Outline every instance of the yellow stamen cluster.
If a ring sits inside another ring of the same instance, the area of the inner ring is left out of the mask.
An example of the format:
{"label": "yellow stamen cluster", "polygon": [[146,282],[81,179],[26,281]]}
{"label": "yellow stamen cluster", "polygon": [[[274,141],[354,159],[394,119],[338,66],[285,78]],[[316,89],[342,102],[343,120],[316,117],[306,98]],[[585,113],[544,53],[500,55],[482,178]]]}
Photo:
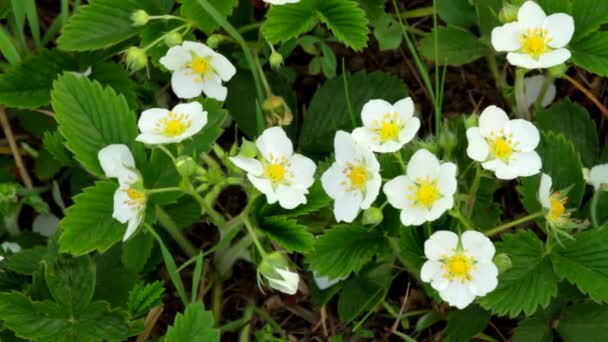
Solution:
{"label": "yellow stamen cluster", "polygon": [[492,155],[497,158],[505,162],[508,162],[514,151],[516,147],[519,143],[512,139],[513,133],[505,135],[504,130],[502,128],[497,136],[494,132],[489,133],[491,137],[489,143],[489,147]]}
{"label": "yellow stamen cluster", "polygon": [[129,188],[123,191],[127,192],[126,193],[129,199],[124,202],[127,205],[132,207],[133,206],[141,206],[145,203],[146,199],[145,193],[136,189],[132,188]]}
{"label": "yellow stamen cluster", "polygon": [[347,166],[343,169],[343,173],[347,178],[351,182],[343,181],[341,184],[347,188],[347,191],[356,190],[364,192],[367,182],[369,178],[369,173],[364,164],[362,163],[359,164],[347,163]]}
{"label": "yellow stamen cluster", "polygon": [[550,196],[550,207],[549,212],[547,215],[547,220],[551,222],[557,222],[563,220],[569,216],[569,212],[567,214],[565,205],[567,202],[567,197],[561,197],[559,191]]}
{"label": "yellow stamen cluster", "polygon": [[412,207],[419,205],[423,206],[430,209],[435,201],[439,199],[440,195],[436,180],[430,181],[428,177],[424,179],[418,178],[416,180],[416,186],[409,186],[410,194],[408,197],[409,200],[413,201]]}
{"label": "yellow stamen cluster", "polygon": [[394,140],[398,140],[399,135],[403,127],[403,123],[398,117],[396,113],[385,113],[382,118],[382,120],[374,120],[373,122],[374,128],[371,129],[376,135],[376,140],[378,140],[382,143]]}
{"label": "yellow stamen cluster", "polygon": [[209,71],[210,67],[210,63],[208,59],[208,58],[196,56],[192,58],[190,65],[191,70],[195,73],[202,75],[206,74]]}
{"label": "yellow stamen cluster", "polygon": [[542,55],[552,50],[548,45],[553,39],[548,35],[548,31],[546,29],[538,28],[530,29],[520,35],[520,40],[522,48],[522,52],[527,54],[536,59],[537,59]]}
{"label": "yellow stamen cluster", "polygon": [[463,254],[455,254],[449,257],[444,258],[442,266],[444,270],[443,278],[450,280],[448,281],[459,280],[462,284],[473,279],[471,272],[476,269],[475,262],[474,258]]}
{"label": "yellow stamen cluster", "polygon": [[277,158],[270,154],[268,162],[264,166],[264,173],[267,178],[274,184],[288,184],[290,178],[294,176],[290,170],[291,164],[288,159],[284,158]]}
{"label": "yellow stamen cluster", "polygon": [[162,118],[156,122],[156,130],[160,133],[168,137],[175,137],[180,135],[186,131],[190,126],[192,122],[186,114],[176,114],[170,111],[167,116]]}

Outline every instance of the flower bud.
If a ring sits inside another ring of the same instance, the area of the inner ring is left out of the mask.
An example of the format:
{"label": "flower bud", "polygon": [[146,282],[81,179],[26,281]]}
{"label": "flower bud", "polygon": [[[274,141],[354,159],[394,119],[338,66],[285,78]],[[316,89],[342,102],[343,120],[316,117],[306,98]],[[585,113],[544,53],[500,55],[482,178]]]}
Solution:
{"label": "flower bud", "polygon": [[197,163],[190,157],[188,156],[180,156],[177,160],[175,165],[178,172],[182,177],[189,177],[193,175],[196,171],[198,167]]}
{"label": "flower bud", "polygon": [[286,126],[292,123],[293,117],[291,110],[286,103],[283,97],[273,95],[265,100],[262,106],[263,112],[264,112],[267,124],[269,127],[274,126]]}
{"label": "flower bud", "polygon": [[444,123],[443,127],[438,139],[438,144],[446,153],[450,153],[456,147],[458,143],[456,135],[450,130],[449,124]]}
{"label": "flower bud", "polygon": [[131,14],[131,17],[132,25],[137,27],[146,25],[150,19],[150,17],[146,11],[144,10],[137,10]]}
{"label": "flower bud", "polygon": [[127,65],[130,70],[134,71],[138,71],[146,67],[148,63],[147,53],[141,48],[133,46],[127,50],[125,60]]}
{"label": "flower bud", "polygon": [[206,45],[207,45],[212,49],[217,49],[222,41],[224,41],[224,37],[221,35],[217,34],[213,34],[207,38]]}
{"label": "flower bud", "polygon": [[169,47],[171,47],[182,44],[183,39],[181,34],[177,32],[171,32],[164,36],[164,43]]}
{"label": "flower bud", "polygon": [[280,69],[283,64],[284,61],[282,55],[276,51],[273,51],[269,59],[269,62],[272,69],[275,70],[275,71]]}
{"label": "flower bud", "polygon": [[243,141],[241,145],[240,152],[239,154],[245,157],[251,158],[255,158],[256,157],[258,152],[257,147],[254,142],[248,141],[247,139],[243,139]]}
{"label": "flower bud", "polygon": [[278,252],[274,252],[265,256],[258,268],[258,273],[266,279],[268,286],[274,289],[287,294],[292,295],[297,292],[299,283],[299,276],[297,272],[293,272],[289,270],[288,263],[286,259]]}
{"label": "flower bud", "polygon": [[506,3],[500,11],[498,17],[500,22],[504,24],[507,23],[516,21],[518,16],[519,6],[514,5],[509,3]]}
{"label": "flower bud", "polygon": [[362,223],[365,225],[371,225],[380,223],[383,219],[383,213],[381,209],[374,207],[370,207],[370,208],[366,210],[363,212]]}
{"label": "flower bud", "polygon": [[476,114],[471,114],[470,116],[466,117],[465,122],[465,127],[466,129],[474,127],[477,127],[478,125],[479,116]]}
{"label": "flower bud", "polygon": [[496,266],[500,274],[504,273],[506,271],[512,267],[512,263],[511,259],[508,255],[504,253],[499,253],[501,254],[497,254],[493,259],[493,262]]}
{"label": "flower bud", "polygon": [[568,66],[564,63],[548,68],[548,75],[554,78],[559,78],[566,74],[568,70]]}

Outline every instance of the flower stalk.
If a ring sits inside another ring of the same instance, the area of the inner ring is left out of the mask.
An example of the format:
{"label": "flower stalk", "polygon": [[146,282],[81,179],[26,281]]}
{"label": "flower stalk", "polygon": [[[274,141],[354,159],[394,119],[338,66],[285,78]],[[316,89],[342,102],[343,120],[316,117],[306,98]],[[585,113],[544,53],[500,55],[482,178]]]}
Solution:
{"label": "flower stalk", "polygon": [[526,100],[524,84],[524,78],[528,70],[523,68],[517,68],[515,74],[515,83],[514,87],[515,89],[516,109],[516,113],[519,118],[523,119],[530,120],[530,116],[529,111],[526,104]]}
{"label": "flower stalk", "polygon": [[540,212],[534,213],[504,224],[496,227],[485,232],[486,237],[487,236],[491,236],[497,234],[515,226],[519,225],[543,216],[545,212],[541,211]]}

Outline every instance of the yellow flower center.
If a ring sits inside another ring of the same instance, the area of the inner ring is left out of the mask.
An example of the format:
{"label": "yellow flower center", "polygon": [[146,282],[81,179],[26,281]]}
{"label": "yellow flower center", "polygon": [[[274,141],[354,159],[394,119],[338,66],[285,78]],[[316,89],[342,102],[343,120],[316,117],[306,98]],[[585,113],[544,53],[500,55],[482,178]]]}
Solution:
{"label": "yellow flower center", "polygon": [[474,259],[465,255],[461,254],[456,254],[446,259],[443,266],[445,271],[443,277],[451,281],[457,279],[461,281],[461,283],[472,280],[472,271],[476,268]]}
{"label": "yellow flower center", "polygon": [[547,219],[552,222],[560,220],[565,213],[566,209],[564,204],[567,202],[567,198],[560,199],[559,193],[551,194],[550,201],[550,209],[548,214]]}
{"label": "yellow flower center", "polygon": [[505,140],[502,136],[493,140],[490,144],[490,149],[492,153],[495,157],[504,161],[508,161],[513,151],[510,140]]}
{"label": "yellow flower center", "polygon": [[551,50],[548,45],[552,40],[552,38],[548,37],[548,33],[546,29],[536,28],[534,29],[529,29],[524,33],[520,34],[520,40],[522,47],[522,51],[536,59],[537,59],[543,54]]}
{"label": "yellow flower center", "polygon": [[377,134],[377,139],[382,143],[393,140],[397,140],[399,136],[400,132],[403,126],[402,122],[397,117],[396,113],[385,113],[381,121],[377,120],[374,120],[374,126],[376,127],[371,130]]}
{"label": "yellow flower center", "polygon": [[285,180],[287,172],[286,171],[285,167],[281,164],[269,164],[265,166],[265,173],[268,178],[274,183],[281,183]]}
{"label": "yellow flower center", "polygon": [[350,173],[348,176],[351,182],[352,186],[361,190],[364,189],[368,179],[369,175],[366,169],[362,166],[357,166],[350,169]]}
{"label": "yellow flower center", "polygon": [[440,198],[440,194],[435,181],[431,182],[428,178],[423,180],[421,179],[417,179],[418,187],[413,186],[409,188],[414,194],[407,197],[415,203],[411,206],[420,205],[430,208],[435,201]]}
{"label": "yellow flower center", "polygon": [[207,73],[210,68],[210,64],[208,59],[203,57],[202,57],[197,56],[192,59],[191,64],[191,68],[193,72],[199,74],[203,75]]}
{"label": "yellow flower center", "polygon": [[136,189],[132,188],[129,188],[123,191],[127,192],[126,193],[129,199],[124,203],[128,205],[129,206],[141,206],[145,203],[146,199],[146,197],[145,193]]}
{"label": "yellow flower center", "polygon": [[157,131],[164,135],[168,137],[175,137],[180,135],[184,133],[190,126],[192,122],[188,118],[187,114],[176,114],[170,111],[167,116],[168,117],[161,118],[156,124]]}

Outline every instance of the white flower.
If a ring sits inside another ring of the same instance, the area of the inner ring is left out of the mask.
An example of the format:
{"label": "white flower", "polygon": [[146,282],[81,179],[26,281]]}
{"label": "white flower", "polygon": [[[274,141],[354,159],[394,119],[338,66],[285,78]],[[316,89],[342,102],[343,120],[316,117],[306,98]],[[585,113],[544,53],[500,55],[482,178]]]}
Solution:
{"label": "white flower", "polygon": [[318,289],[323,290],[327,289],[344,280],[348,278],[348,276],[339,277],[334,279],[330,279],[329,277],[320,275],[315,271],[313,271],[313,278],[316,285]]}
{"label": "white flower", "polygon": [[595,191],[601,190],[599,189],[608,183],[608,164],[600,164],[592,167],[588,174],[588,178],[587,183],[593,186]]}
{"label": "white flower", "polygon": [[274,289],[290,295],[296,294],[299,284],[299,277],[298,273],[289,270],[288,261],[278,252],[274,252],[264,256],[258,270],[258,286],[260,273],[267,281],[269,286]]}
{"label": "white flower", "polygon": [[379,172],[380,166],[373,153],[355,142],[350,134],[343,131],[337,131],[334,139],[335,157],[336,161],[331,166],[321,177],[322,186],[326,192],[334,201],[334,214],[337,222],[343,221],[352,222],[357,216],[360,209],[368,209],[378,196],[382,180]]}
{"label": "white flower", "polygon": [[138,122],[138,126],[141,133],[137,136],[136,140],[146,144],[164,144],[180,142],[198,133],[207,123],[207,113],[199,102],[192,102],[184,104],[178,104],[171,110],[160,108],[154,108],[146,110],[141,114]]}
{"label": "white flower", "polygon": [[261,160],[240,156],[229,158],[236,166],[246,171],[248,178],[257,189],[266,195],[268,203],[272,204],[278,201],[280,206],[286,209],[292,209],[307,202],[306,196],[308,189],[314,182],[314,175],[316,167],[313,161],[302,155],[293,153],[293,145],[281,127],[272,127],[265,130],[256,141],[256,145],[261,154]]}
{"label": "white flower", "polygon": [[[541,90],[546,78],[544,75],[536,75],[524,78],[524,86],[526,101],[526,108],[528,108],[537,101],[536,100],[540,94]],[[553,81],[547,89],[546,93],[541,102],[542,107],[546,107],[552,103],[555,99],[556,95],[556,87]]]}
{"label": "white flower", "polygon": [[540,140],[540,133],[532,123],[522,119],[509,120],[507,114],[501,109],[495,106],[489,106],[481,114],[479,120],[479,127],[469,128],[466,133],[468,142],[467,153],[471,159],[481,162],[484,169],[494,171],[497,178],[507,180],[522,176],[531,176],[539,173],[542,165],[541,159],[535,150]]}
{"label": "white flower", "polygon": [[297,3],[301,0],[263,0],[264,2],[269,3],[275,5],[281,5],[286,4]]}
{"label": "white flower", "polygon": [[462,309],[469,305],[478,296],[483,296],[495,289],[498,282],[497,278],[498,270],[492,260],[495,253],[495,248],[491,241],[481,233],[476,231],[466,231],[459,237],[455,233],[448,231],[438,231],[431,235],[424,245],[425,254],[428,259],[423,265],[420,273],[422,281],[431,283],[432,287],[439,292],[440,297],[452,306]]}
{"label": "white flower", "polygon": [[420,225],[425,222],[436,220],[447,210],[453,208],[453,197],[457,187],[456,175],[457,167],[453,162],[441,163],[429,150],[421,149],[412,156],[407,166],[407,175],[396,177],[385,184],[383,190],[389,203],[394,207],[402,210],[400,218],[403,225]]}
{"label": "white flower", "polygon": [[14,254],[17,253],[18,253],[22,250],[21,246],[17,243],[11,242],[4,242],[0,244],[0,248],[5,252],[7,252],[9,251]]}
{"label": "white flower", "polygon": [[165,56],[160,59],[160,63],[172,72],[171,85],[174,92],[178,97],[187,99],[197,97],[203,92],[206,96],[222,101],[226,99],[227,93],[227,89],[222,85],[222,81],[227,82],[235,75],[236,69],[232,63],[224,56],[214,51],[204,44],[190,41],[184,41],[182,45],[171,47]]}
{"label": "white flower", "polygon": [[354,139],[361,144],[375,152],[394,152],[398,150],[414,138],[420,126],[420,120],[413,116],[414,112],[414,105],[412,99],[409,97],[399,101],[393,105],[383,100],[371,100],[364,105],[362,110],[361,117],[364,126],[354,129],[352,133]]}
{"label": "white flower", "polygon": [[570,41],[574,32],[574,21],[572,17],[564,13],[558,13],[547,16],[539,5],[532,1],[527,1],[519,8],[517,21],[508,23],[502,26],[494,28],[491,35],[491,41],[495,51],[508,51],[507,58],[510,64],[528,69],[547,68],[564,63],[571,57],[570,51],[565,47]]}
{"label": "white flower", "polygon": [[565,205],[567,201],[567,197],[559,192],[551,192],[552,182],[552,178],[544,172],[541,177],[541,181],[538,193],[538,198],[542,206],[546,210],[547,214],[544,216],[548,222],[553,225],[559,225],[567,222],[570,214],[566,209]]}
{"label": "white flower", "polygon": [[139,173],[135,167],[134,159],[129,149],[126,145],[118,144],[113,144],[105,147],[99,151],[98,158],[103,169],[107,177],[114,177],[118,179],[119,187],[114,193],[113,206],[113,218],[122,223],[127,223],[127,228],[122,241],[125,241],[136,231],[144,216],[147,198],[143,186],[143,182]]}

